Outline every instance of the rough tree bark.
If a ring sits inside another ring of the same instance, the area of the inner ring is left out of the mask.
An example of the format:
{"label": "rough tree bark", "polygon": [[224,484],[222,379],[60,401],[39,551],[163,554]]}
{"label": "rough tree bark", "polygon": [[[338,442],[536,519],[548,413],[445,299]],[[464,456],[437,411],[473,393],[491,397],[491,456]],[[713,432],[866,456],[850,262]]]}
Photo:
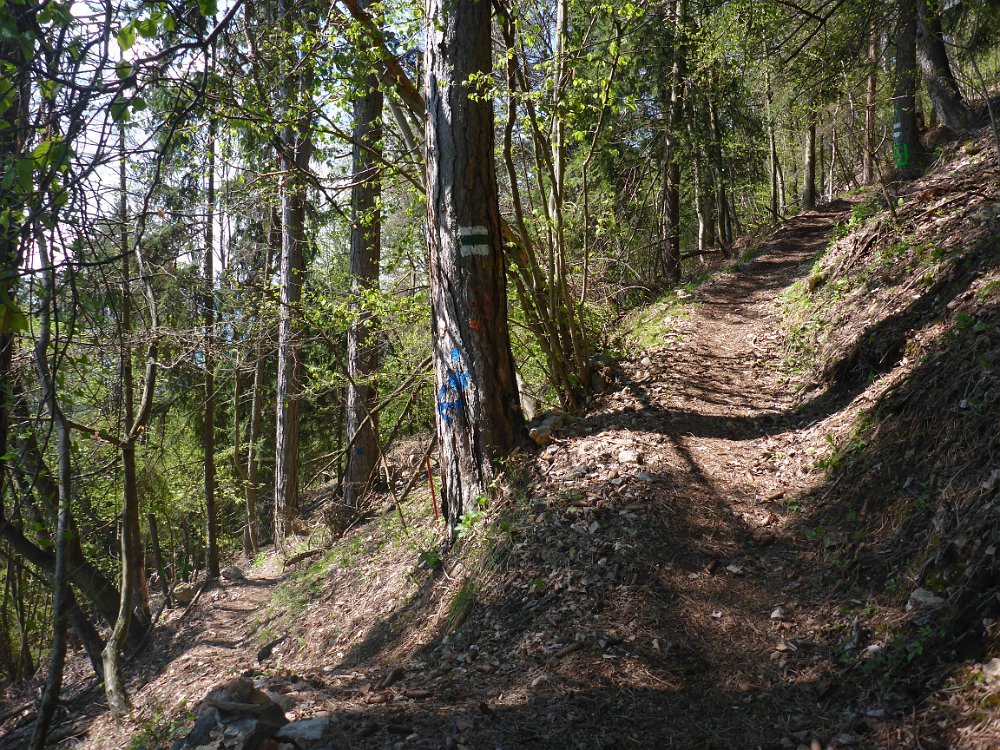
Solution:
{"label": "rough tree bark", "polygon": [[[301,323],[298,319],[305,270],[307,175],[313,150],[311,126],[311,93],[313,73],[311,64],[296,54],[295,64],[300,70],[283,92],[291,122],[284,128],[281,135],[282,155],[284,170],[282,191],[282,245],[280,267],[280,317],[279,322],[274,524],[276,541],[290,533],[299,509],[299,430],[301,371]],[[281,1],[279,5],[283,26],[293,27],[290,4]]]}
{"label": "rough tree bark", "polygon": [[950,130],[957,132],[967,128],[973,120],[973,113],[963,97],[951,68],[944,40],[940,17],[936,11],[928,6],[927,0],[916,0],[917,21],[916,32],[917,56],[922,75],[925,83],[939,123]]}
{"label": "rough tree bark", "polygon": [[894,103],[894,143],[893,147],[896,167],[903,172],[910,171],[917,163],[922,153],[916,117],[916,36],[917,20],[914,10],[915,0],[898,0],[898,17]]}
{"label": "rough tree bark", "polygon": [[508,332],[506,286],[494,153],[493,105],[490,97],[470,97],[469,76],[489,76],[491,68],[491,4],[474,0],[427,0],[426,85],[426,180],[433,352],[437,397],[436,419],[441,458],[443,510],[452,529],[460,516],[477,508],[478,499],[487,495],[496,476],[495,460],[512,449],[523,428]]}
{"label": "rough tree bark", "polygon": [[378,415],[372,411],[377,404],[377,390],[373,381],[379,367],[378,348],[374,330],[378,323],[365,294],[377,288],[379,280],[381,219],[379,206],[381,187],[380,175],[383,95],[379,87],[379,75],[372,71],[366,73],[354,100],[353,177],[349,271],[351,280],[351,288],[357,315],[348,332],[348,376],[346,418],[346,438],[352,448],[347,458],[343,483],[345,504],[356,508],[376,473],[378,454]]}

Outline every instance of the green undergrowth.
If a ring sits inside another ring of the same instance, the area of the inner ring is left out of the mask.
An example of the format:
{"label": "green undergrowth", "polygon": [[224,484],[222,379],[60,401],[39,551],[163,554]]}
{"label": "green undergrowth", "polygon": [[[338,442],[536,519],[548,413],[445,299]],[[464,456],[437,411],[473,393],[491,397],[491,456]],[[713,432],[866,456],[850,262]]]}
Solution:
{"label": "green undergrowth", "polygon": [[[391,502],[377,514],[357,524],[340,537],[331,541],[329,533],[325,533],[327,548],[319,558],[302,568],[290,571],[282,582],[275,587],[269,603],[254,622],[252,630],[258,643],[266,643],[283,634],[299,617],[304,609],[318,601],[335,573],[344,572],[355,578],[366,579],[385,561],[394,560],[400,555],[411,557],[413,564],[431,570],[440,563],[436,553],[436,541],[440,535],[440,527],[433,524],[433,511],[429,491],[414,491],[399,509]],[[315,547],[298,543],[295,552]]]}
{"label": "green undergrowth", "polygon": [[[428,491],[417,492],[401,507],[406,529],[391,499],[379,513],[360,523],[330,545],[323,555],[302,569],[289,572],[272,593],[270,601],[254,622],[251,632],[257,643],[266,644],[290,632],[308,607],[321,606],[333,585],[357,586],[378,579],[385,585],[389,571],[405,570],[405,576],[396,576],[396,597],[418,603],[421,614],[394,615],[388,630],[422,626],[440,603],[444,614],[435,626],[441,636],[458,632],[483,595],[488,595],[508,573],[511,550],[527,519],[528,504],[523,486],[527,456],[516,455],[504,461],[502,477],[488,497],[481,500],[478,509],[458,521],[451,544],[443,544],[446,535],[442,521],[435,521]],[[448,586],[428,586],[449,570]]]}
{"label": "green undergrowth", "polygon": [[195,719],[195,714],[188,710],[169,718],[160,710],[156,710],[149,719],[142,723],[133,733],[126,750],[159,750],[159,748],[171,746],[172,742],[186,735]]}
{"label": "green undergrowth", "polygon": [[458,537],[448,552],[449,562],[466,572],[460,584],[450,591],[446,617],[441,624],[442,635],[458,632],[480,599],[494,594],[509,572],[514,545],[520,539],[527,524],[531,507],[527,491],[526,455],[515,455],[507,460],[502,491],[498,493],[492,504],[484,504],[481,511]]}
{"label": "green undergrowth", "polygon": [[691,294],[711,277],[702,276],[688,282],[677,289],[669,291],[653,302],[634,311],[627,316],[621,328],[621,337],[624,349],[638,345],[644,350],[663,344],[663,337],[671,333],[675,322],[689,319],[700,304]]}

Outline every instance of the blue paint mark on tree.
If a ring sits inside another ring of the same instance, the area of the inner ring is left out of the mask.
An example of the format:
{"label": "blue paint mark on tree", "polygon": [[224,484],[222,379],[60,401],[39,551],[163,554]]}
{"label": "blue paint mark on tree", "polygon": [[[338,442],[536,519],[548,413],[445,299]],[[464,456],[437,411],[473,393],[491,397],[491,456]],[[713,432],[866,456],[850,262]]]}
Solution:
{"label": "blue paint mark on tree", "polygon": [[456,347],[451,350],[451,359],[456,368],[447,370],[447,381],[438,391],[438,412],[443,422],[447,425],[453,424],[456,415],[464,411],[465,405],[464,393],[470,382],[470,373],[461,367],[461,351]]}

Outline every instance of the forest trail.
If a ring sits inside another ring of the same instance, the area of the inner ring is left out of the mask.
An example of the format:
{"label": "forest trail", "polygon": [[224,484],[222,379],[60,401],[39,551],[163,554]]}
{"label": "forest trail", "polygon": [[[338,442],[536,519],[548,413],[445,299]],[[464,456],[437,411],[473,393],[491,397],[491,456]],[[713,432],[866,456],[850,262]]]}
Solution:
{"label": "forest trail", "polygon": [[[127,669],[127,686],[140,716],[158,715],[156,708],[167,705],[194,707],[217,684],[239,674],[256,662],[260,645],[253,639],[255,623],[259,614],[268,604],[275,586],[282,580],[279,561],[270,558],[264,566],[258,566],[244,578],[233,580],[220,579],[207,585],[189,607],[177,607],[164,614],[152,639]],[[117,724],[102,710],[103,697],[94,690],[77,697],[77,704],[88,704],[83,718],[73,722],[72,726],[86,729],[85,747],[118,749],[130,746],[123,742],[128,736],[134,741],[142,735],[145,722]]]}
{"label": "forest trail", "polygon": [[685,302],[684,311],[663,321],[662,343],[621,366],[619,385],[607,391],[589,413],[564,425],[555,442],[528,461],[527,510],[509,540],[495,547],[490,570],[475,586],[475,606],[442,638],[445,600],[476,574],[456,561],[418,586],[401,582],[416,577],[400,558],[368,556],[359,568],[311,579],[324,585],[302,612],[290,609],[273,655],[259,662],[261,612],[276,601],[277,572],[207,590],[181,627],[168,626],[129,674],[139,709],[135,723],[115,725],[106,715],[93,718],[77,748],[103,750],[125,746],[124,738],[149,737],[135,748],[159,747],[149,729],[179,715],[172,736],[183,736],[196,703],[213,687],[240,674],[254,676],[261,687],[289,695],[291,720],[321,716],[330,723],[321,748],[618,748],[804,748],[892,746],[878,720],[857,713],[859,694],[836,679],[844,634],[843,590],[835,596],[813,563],[824,545],[808,539],[792,498],[826,480],[797,470],[798,438],[816,422],[846,405],[823,396],[802,410],[780,367],[778,320],[782,291],[803,275],[851,204],[840,202],[793,218],[766,238],[756,258],[702,286]]}

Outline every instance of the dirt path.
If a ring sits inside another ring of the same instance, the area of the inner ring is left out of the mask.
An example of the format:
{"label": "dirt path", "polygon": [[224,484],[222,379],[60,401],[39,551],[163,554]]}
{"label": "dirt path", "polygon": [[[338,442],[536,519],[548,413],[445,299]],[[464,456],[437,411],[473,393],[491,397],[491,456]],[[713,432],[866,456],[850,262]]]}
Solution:
{"label": "dirt path", "polygon": [[[257,653],[260,647],[251,632],[270,599],[272,590],[283,578],[272,560],[263,569],[250,572],[241,580],[220,580],[204,590],[189,611],[179,608],[168,611],[161,620],[151,642],[143,650],[135,662],[128,666],[127,686],[136,709],[131,720],[117,723],[101,711],[104,697],[92,690],[81,695],[74,703],[87,706],[77,724],[86,729],[87,738],[84,746],[90,750],[121,750],[124,737],[136,742],[148,734],[150,750],[156,746],[154,730],[161,726],[163,717],[183,706],[193,709],[209,690],[221,682],[257,666]],[[147,748],[141,743],[135,747]]]}
{"label": "dirt path", "polygon": [[[634,644],[645,643],[625,660],[648,676],[634,684],[644,689],[619,706],[630,713],[628,722],[606,731],[566,732],[587,746],[780,747],[858,741],[840,700],[833,700],[831,678],[839,648],[829,633],[837,605],[810,575],[816,547],[806,542],[789,501],[820,480],[781,470],[797,449],[798,428],[824,414],[796,415],[794,394],[776,370],[778,297],[785,288],[807,272],[811,257],[825,245],[834,224],[850,206],[841,203],[795,218],[774,235],[757,261],[700,289],[696,313],[673,323],[664,343],[629,368],[631,381],[599,410],[577,424],[563,460],[556,459],[547,477],[560,478],[560,466],[582,476],[586,493],[623,476],[627,478],[627,508],[645,522],[634,531],[635,590],[619,598],[607,621],[632,615]],[[598,669],[590,674],[595,681],[621,685],[621,676]],[[594,703],[607,711],[606,694]]]}
{"label": "dirt path", "polygon": [[[207,592],[182,625],[169,621],[129,675],[139,709],[131,724],[114,725],[93,702],[80,724],[86,750],[110,750],[196,705],[209,689],[243,672],[289,697],[291,720],[322,716],[330,721],[323,748],[776,748],[872,746],[861,739],[867,729],[864,699],[836,679],[844,632],[840,604],[816,571],[817,543],[806,540],[794,498],[822,484],[822,473],[799,474],[802,426],[825,415],[822,402],[802,413],[776,369],[778,300],[783,289],[803,274],[849,206],[843,203],[795,218],[773,235],[756,261],[699,289],[692,315],[671,320],[662,344],[623,367],[624,382],[532,459],[517,519],[495,545],[486,571],[472,572],[446,560],[443,573],[426,577],[404,556],[366,559],[367,568],[331,578],[310,604],[282,622],[286,641],[264,665],[257,660],[261,634],[249,631],[280,578],[275,570]],[[442,616],[463,584],[475,603],[458,631],[441,638]]]}

